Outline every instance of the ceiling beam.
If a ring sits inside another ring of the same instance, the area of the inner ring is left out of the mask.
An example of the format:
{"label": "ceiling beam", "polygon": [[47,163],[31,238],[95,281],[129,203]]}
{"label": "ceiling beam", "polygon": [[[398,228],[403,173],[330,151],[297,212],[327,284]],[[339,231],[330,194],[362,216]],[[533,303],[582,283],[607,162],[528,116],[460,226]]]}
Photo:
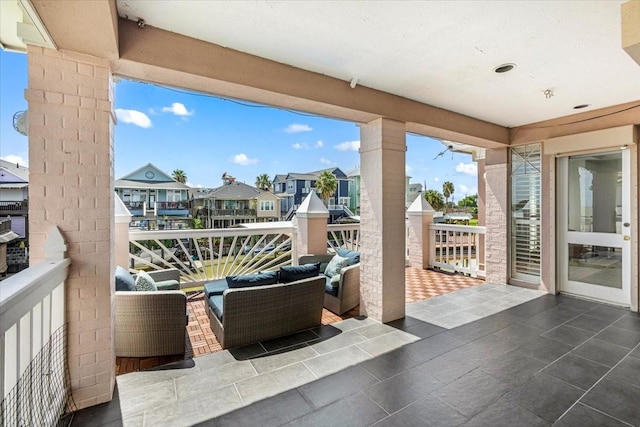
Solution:
{"label": "ceiling beam", "polygon": [[69,0],[65,1],[53,0],[30,0],[36,11],[58,48],[75,52],[82,53],[111,60],[118,57],[118,21],[116,0]]}
{"label": "ceiling beam", "polygon": [[364,123],[382,117],[407,122],[407,131],[488,148],[509,145],[509,132],[507,128],[460,114],[359,85],[351,89],[349,82],[287,65],[149,26],[139,29],[135,22],[121,19],[119,25],[120,58],[112,62],[112,72],[130,78],[209,93],[225,97],[235,98],[357,122]]}

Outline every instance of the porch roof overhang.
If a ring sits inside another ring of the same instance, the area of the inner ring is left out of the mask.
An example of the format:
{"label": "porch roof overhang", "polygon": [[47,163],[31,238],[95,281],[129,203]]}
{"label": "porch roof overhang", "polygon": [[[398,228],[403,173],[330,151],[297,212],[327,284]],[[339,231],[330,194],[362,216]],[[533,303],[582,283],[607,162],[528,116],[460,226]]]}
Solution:
{"label": "porch roof overhang", "polygon": [[[640,88],[637,65],[633,61],[633,34],[620,42],[620,28],[634,28],[636,10],[620,0],[583,6],[558,3],[527,4],[527,20],[552,26],[532,25],[522,20],[522,11],[486,2],[460,2],[438,10],[437,18],[428,13],[435,3],[392,6],[392,2],[362,5],[361,12],[379,23],[377,29],[391,40],[380,45],[380,52],[366,50],[366,41],[356,35],[362,24],[358,19],[346,20],[355,26],[345,30],[347,38],[332,39],[333,25],[311,24],[309,29],[293,20],[307,5],[297,2],[289,13],[276,2],[271,11],[261,2],[254,13],[237,3],[218,3],[202,16],[180,2],[95,0],[91,2],[60,2],[48,0],[32,0],[33,6],[58,48],[110,59],[113,73],[129,78],[267,104],[362,123],[383,117],[406,122],[406,131],[484,148],[496,148],[581,132],[640,123]],[[470,49],[476,44],[490,59],[520,57],[530,67],[504,88],[513,90],[494,93],[495,83],[486,76],[479,79],[471,74],[479,72],[477,53],[460,51],[460,45]],[[284,47],[265,49],[265,39],[248,46],[247,41],[262,31],[267,42],[274,42],[277,32],[264,30],[276,13],[284,13],[279,31],[308,42],[306,52],[295,52]],[[334,41],[336,54],[348,60],[351,56],[372,73],[367,77],[344,79],[351,66],[326,62],[327,38]],[[256,21],[258,11],[264,23],[234,44],[232,40],[233,25],[219,23],[219,14],[243,29],[242,20]],[[514,89],[520,87],[531,96],[541,95],[545,88],[552,88],[563,100],[564,110],[546,101],[530,102]],[[584,100],[599,98],[590,111],[569,114],[578,93]],[[490,28],[505,22],[515,22],[514,41],[504,41],[504,34]],[[430,41],[438,24],[458,45],[438,37],[443,45],[436,50]],[[489,8],[499,14],[483,13],[482,22],[458,20],[460,16],[472,17],[480,9]],[[343,14],[317,7],[323,18],[344,22]],[[568,27],[565,34],[558,24],[547,22],[550,11]],[[403,64],[417,64],[410,73],[388,61],[392,58]],[[398,33],[416,38],[396,47]],[[383,16],[392,10],[392,17],[408,24],[406,29]],[[170,21],[153,7],[177,13]],[[430,92],[424,76],[440,81]],[[544,60],[543,52],[551,59],[564,55],[562,63]],[[512,97],[522,101],[514,117]],[[409,19],[411,13],[420,12],[424,22]],[[423,91],[415,91],[415,81],[425,81]],[[221,29],[202,23],[215,18]],[[593,24],[600,30],[597,40],[586,35],[594,33]],[[579,35],[566,41],[560,38],[574,31]],[[554,88],[554,77],[568,87]],[[426,48],[433,48],[428,60],[422,57]],[[580,85],[569,85],[567,79],[580,80]],[[343,7],[352,10],[355,3],[346,2]],[[606,67],[593,67],[593,58]],[[144,27],[133,21],[144,18]],[[527,28],[517,29],[518,21]],[[388,72],[379,63],[387,64]]]}

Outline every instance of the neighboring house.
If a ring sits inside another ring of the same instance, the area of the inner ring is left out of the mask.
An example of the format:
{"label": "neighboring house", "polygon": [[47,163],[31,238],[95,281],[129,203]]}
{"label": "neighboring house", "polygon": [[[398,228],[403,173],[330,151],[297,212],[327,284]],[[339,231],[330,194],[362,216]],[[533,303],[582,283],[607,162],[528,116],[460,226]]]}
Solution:
{"label": "neighboring house", "polygon": [[[408,208],[419,195],[422,190],[422,184],[418,183],[408,183],[406,195],[406,207]],[[407,177],[408,180],[411,177]]]}
{"label": "neighboring house", "polygon": [[[349,199],[349,209],[359,216],[360,213],[360,194],[361,183],[360,168],[357,167],[347,173],[349,180],[349,189],[348,193]],[[422,190],[422,184],[416,183],[410,184],[410,176],[405,176],[405,208],[408,208]]]}
{"label": "neighboring house", "polygon": [[11,230],[21,238],[27,238],[28,234],[28,199],[29,169],[21,165],[3,160],[0,160],[0,220],[11,218]]}
{"label": "neighboring house", "polygon": [[191,191],[192,211],[195,216],[203,221],[203,225],[207,228],[225,228],[244,223],[263,222],[270,222],[279,220],[280,204],[280,199],[274,194],[237,181],[226,181],[223,185],[214,189],[195,189]]}
{"label": "neighboring house", "polygon": [[330,212],[330,223],[342,217],[354,215],[349,208],[350,203],[349,196],[349,183],[350,179],[340,168],[331,168],[305,173],[289,173],[285,175],[276,175],[273,182],[274,192],[282,199],[282,203],[280,212],[283,220],[290,220],[298,207],[311,191],[315,191],[315,183],[321,173],[325,171],[331,172],[338,179],[338,186],[335,193],[328,200],[328,208]]}
{"label": "neighboring house", "polygon": [[150,163],[115,181],[115,191],[133,216],[132,221],[162,219],[166,217],[172,219],[189,217],[188,194],[190,187],[175,180],[169,175]]}

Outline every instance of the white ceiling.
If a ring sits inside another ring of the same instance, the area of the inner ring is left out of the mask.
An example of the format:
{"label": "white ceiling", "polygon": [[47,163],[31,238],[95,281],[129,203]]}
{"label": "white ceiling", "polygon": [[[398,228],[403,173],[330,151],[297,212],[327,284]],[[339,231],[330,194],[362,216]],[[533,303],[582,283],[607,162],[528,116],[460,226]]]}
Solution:
{"label": "white ceiling", "polygon": [[[621,48],[620,1],[410,1],[219,1],[117,0],[119,15],[134,20],[142,17],[146,24],[347,81],[357,78],[358,84],[388,92],[502,125],[511,127],[632,101],[640,100],[640,68]],[[503,74],[493,73],[495,66],[509,62],[518,64],[513,71]],[[586,110],[573,110],[578,104],[591,104]],[[552,88],[554,95],[548,100],[543,93]]]}

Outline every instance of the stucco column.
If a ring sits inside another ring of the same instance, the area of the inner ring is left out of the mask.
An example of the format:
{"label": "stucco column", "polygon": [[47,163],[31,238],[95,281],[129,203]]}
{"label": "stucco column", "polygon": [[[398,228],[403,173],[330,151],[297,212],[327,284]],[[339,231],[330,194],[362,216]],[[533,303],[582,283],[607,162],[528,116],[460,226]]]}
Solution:
{"label": "stucco column", "polygon": [[82,408],[111,400],[115,377],[114,369],[115,359],[113,342],[114,264],[114,216],[112,83],[109,63],[105,60],[68,51],[58,51],[28,46],[28,89],[24,92],[28,102],[30,183],[29,193],[30,263],[34,264],[45,259],[44,245],[47,232],[54,226],[58,227],[65,239],[71,264],[66,286],[67,352],[72,391],[76,405]]}
{"label": "stucco column", "polygon": [[361,244],[360,309],[361,313],[379,321],[388,322],[405,316],[405,156],[406,148],[404,123],[382,118],[361,126],[361,144],[360,149],[361,171]]}
{"label": "stucco column", "polygon": [[308,196],[303,201],[297,210],[295,216],[297,220],[298,228],[296,244],[297,246],[297,256],[312,254],[327,254],[327,221],[329,217],[329,212],[326,206],[314,192],[310,192]]}
{"label": "stucco column", "polygon": [[429,225],[433,223],[434,210],[425,198],[423,192],[420,192],[418,196],[407,210],[408,222],[409,229],[407,247],[408,245],[409,255],[410,266],[425,269],[429,267],[429,256],[431,248],[431,243]]}
{"label": "stucco column", "polygon": [[509,180],[508,165],[508,149],[487,150],[485,162],[485,220],[486,224],[485,251],[486,281],[489,283],[506,284],[509,277],[508,228],[509,209],[508,198],[508,184]]}

